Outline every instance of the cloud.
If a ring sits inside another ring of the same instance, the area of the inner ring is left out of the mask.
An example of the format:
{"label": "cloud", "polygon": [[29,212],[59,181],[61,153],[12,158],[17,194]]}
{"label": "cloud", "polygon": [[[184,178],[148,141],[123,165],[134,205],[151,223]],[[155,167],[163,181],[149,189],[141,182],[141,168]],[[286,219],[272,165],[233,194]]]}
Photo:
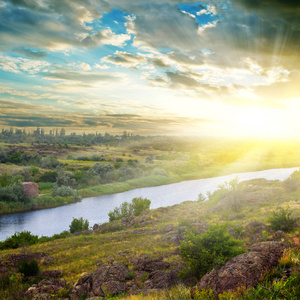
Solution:
{"label": "cloud", "polygon": [[25,72],[32,75],[36,74],[42,71],[42,70],[46,70],[50,65],[51,64],[45,61],[44,61],[25,59],[27,58],[16,57],[6,56],[0,55],[0,69],[1,69],[8,72],[17,73]]}
{"label": "cloud", "polygon": [[91,72],[86,70],[80,71],[74,70],[72,69],[62,68],[54,71],[45,75],[45,78],[48,79],[78,82],[92,84],[98,82],[112,81],[117,82],[121,80],[121,76],[111,73],[107,73]]}
{"label": "cloud", "polygon": [[100,3],[90,0],[85,1],[83,6],[82,1],[76,0],[53,0],[49,1],[27,0],[10,0],[0,11],[0,26],[1,30],[0,37],[0,50],[7,51],[16,50],[26,55],[42,55],[42,50],[38,52],[27,50],[23,50],[30,47],[51,50],[49,51],[68,49],[74,47],[96,47],[102,45],[107,45],[122,46],[132,38],[127,34],[116,34],[109,28],[100,28],[96,31],[91,29],[87,24],[102,17]]}

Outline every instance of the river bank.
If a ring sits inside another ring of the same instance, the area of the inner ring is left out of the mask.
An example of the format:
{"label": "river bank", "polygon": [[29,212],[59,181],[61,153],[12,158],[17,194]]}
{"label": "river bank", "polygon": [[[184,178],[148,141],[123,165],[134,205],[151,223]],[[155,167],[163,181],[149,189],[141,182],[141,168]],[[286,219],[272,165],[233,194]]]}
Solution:
{"label": "river bank", "polygon": [[[203,179],[185,181],[153,187],[138,188],[124,192],[104,195],[97,197],[84,198],[82,201],[67,205],[55,208],[16,214],[5,215],[0,217],[0,230],[1,234],[0,238],[2,240],[18,231],[19,232],[26,230],[30,231],[36,235],[45,235],[50,236],[61,232],[67,229],[73,218],[83,218],[89,220],[90,224],[108,222],[108,213],[116,207],[121,205],[125,201],[129,202],[136,197],[145,197],[151,200],[151,209],[169,206],[181,203],[188,200],[196,200],[199,193],[204,195],[217,189],[219,185],[229,181],[238,176],[241,181],[257,178],[265,178],[269,180],[284,180],[290,176],[297,168],[288,168],[286,169],[274,169],[255,172],[235,173],[229,175]],[[47,220],[51,220],[51,225],[50,227]]]}

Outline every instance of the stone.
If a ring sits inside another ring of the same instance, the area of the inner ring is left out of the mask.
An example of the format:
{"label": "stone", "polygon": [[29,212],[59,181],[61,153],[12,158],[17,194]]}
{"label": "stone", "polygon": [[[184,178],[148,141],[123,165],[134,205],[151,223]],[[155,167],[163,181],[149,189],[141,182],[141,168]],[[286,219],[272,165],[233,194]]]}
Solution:
{"label": "stone", "polygon": [[63,273],[63,271],[61,270],[45,270],[47,271],[43,271],[40,275],[40,277],[55,278],[60,277]]}
{"label": "stone", "polygon": [[126,288],[126,284],[122,282],[118,281],[106,281],[108,282],[104,282],[101,286],[102,291],[104,292],[105,296],[114,296],[119,294],[125,292]]}
{"label": "stone", "polygon": [[164,229],[164,232],[169,232],[173,230],[174,225],[171,223],[169,224],[167,224]]}
{"label": "stone", "polygon": [[39,195],[39,191],[38,184],[33,182],[23,182],[22,185],[23,183],[24,191],[25,195],[32,197],[38,197]]}
{"label": "stone", "polygon": [[233,291],[240,287],[245,287],[247,288],[255,286],[259,283],[264,274],[277,263],[281,256],[286,245],[280,242],[266,242],[264,243],[258,244],[251,246],[248,250],[252,252],[242,254],[235,257],[229,261],[224,266],[219,269],[214,269],[202,277],[196,286],[192,289],[192,296],[195,296],[195,291],[210,288],[218,294],[223,293],[224,291],[228,292]]}

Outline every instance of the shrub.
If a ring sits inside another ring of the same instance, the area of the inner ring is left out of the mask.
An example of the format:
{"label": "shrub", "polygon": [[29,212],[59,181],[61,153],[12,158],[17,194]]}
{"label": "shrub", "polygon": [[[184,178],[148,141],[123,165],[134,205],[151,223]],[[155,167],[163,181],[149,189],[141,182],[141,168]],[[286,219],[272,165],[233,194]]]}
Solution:
{"label": "shrub", "polygon": [[10,237],[9,237],[4,241],[0,243],[0,249],[13,249],[17,248],[21,246],[28,245],[32,245],[37,243],[38,241],[38,237],[37,235],[33,235],[28,231],[23,231],[21,232],[17,232],[13,235]]}
{"label": "shrub", "polygon": [[37,261],[34,259],[33,259],[29,261],[25,260],[21,260],[18,265],[19,271],[19,272],[23,274],[24,277],[35,276],[39,273],[39,267]]}
{"label": "shrub", "polygon": [[111,182],[114,176],[114,169],[113,167],[114,166],[97,163],[91,167],[87,173],[88,178],[99,177],[100,183],[102,183],[102,184]]}
{"label": "shrub", "polygon": [[67,186],[59,186],[56,184],[55,183],[52,189],[52,194],[51,192],[52,197],[60,196],[63,197],[67,197],[71,196],[75,198],[76,199],[80,199],[80,197],[77,192],[77,190],[72,188],[73,187]]}
{"label": "shrub", "polygon": [[108,212],[109,220],[110,222],[116,220],[123,219],[121,218],[132,216],[132,215],[137,216],[141,214],[142,212],[150,207],[151,202],[150,200],[146,198],[138,197],[139,198],[134,198],[132,199],[132,203],[124,202],[118,207],[115,207],[113,211]]}
{"label": "shrub", "polygon": [[295,228],[298,219],[297,218],[293,218],[291,217],[292,211],[287,208],[288,209],[285,209],[281,207],[280,206],[277,210],[272,212],[272,215],[268,220],[272,229],[277,231],[280,230],[287,232],[288,232]]}
{"label": "shrub", "polygon": [[5,151],[0,147],[0,163],[6,163],[8,159]]}
{"label": "shrub", "polygon": [[215,267],[222,265],[228,260],[243,252],[238,246],[240,242],[234,239],[227,231],[227,225],[212,225],[204,234],[200,235],[189,231],[185,237],[185,239],[179,247],[181,257],[187,264],[197,277],[201,277]]}
{"label": "shrub", "polygon": [[70,225],[69,224],[70,232],[71,233],[73,233],[89,229],[89,224],[88,220],[84,220],[82,217],[78,219],[77,218],[73,218],[73,219]]}
{"label": "shrub", "polygon": [[46,172],[40,176],[39,181],[40,182],[49,182],[53,183],[56,182],[57,176],[58,175],[57,172],[53,171],[50,171]]}
{"label": "shrub", "polygon": [[133,214],[136,216],[140,215],[143,211],[150,208],[151,201],[150,200],[146,198],[139,197],[137,198],[133,198],[132,200],[132,204]]}
{"label": "shrub", "polygon": [[24,193],[24,189],[23,185],[19,182],[13,184],[4,187],[0,186],[0,197],[1,201],[8,202],[22,202],[26,203],[30,202],[30,197],[26,196]]}

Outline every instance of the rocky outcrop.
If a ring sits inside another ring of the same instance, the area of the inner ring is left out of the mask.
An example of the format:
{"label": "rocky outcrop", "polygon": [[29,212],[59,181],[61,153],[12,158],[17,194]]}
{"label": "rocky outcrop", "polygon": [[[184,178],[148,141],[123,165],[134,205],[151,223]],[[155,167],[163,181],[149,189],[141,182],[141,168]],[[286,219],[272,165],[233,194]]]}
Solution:
{"label": "rocky outcrop", "polygon": [[240,287],[248,288],[249,287],[256,286],[266,272],[268,270],[278,263],[279,258],[282,256],[283,251],[286,247],[285,243],[272,241],[254,245],[248,249],[250,252],[239,255],[227,262],[224,266],[219,269],[214,269],[201,278],[200,282],[196,285],[192,291],[192,295],[195,295],[195,291],[210,288],[215,292],[219,294],[225,291],[233,291]]}
{"label": "rocky outcrop", "polygon": [[39,191],[38,184],[33,182],[23,182],[22,185],[23,183],[24,190],[24,194],[31,197],[38,197],[39,195]]}
{"label": "rocky outcrop", "polygon": [[118,262],[113,262],[110,264],[104,264],[92,273],[83,275],[74,286],[70,294],[70,299],[79,299],[83,294],[87,294],[90,297],[103,297],[114,296],[126,292],[130,294],[148,293],[149,291],[158,290],[169,287],[179,282],[178,274],[179,269],[174,269],[168,272],[166,270],[170,268],[170,263],[163,261],[163,257],[153,258],[143,257],[141,258],[134,258],[131,262],[135,267],[130,270],[124,265]]}
{"label": "rocky outcrop", "polygon": [[25,297],[29,299],[54,299],[50,296],[56,293],[60,290],[65,288],[67,286],[66,285],[65,281],[57,279],[45,279],[39,282],[39,283],[32,286],[24,293]]}
{"label": "rocky outcrop", "polygon": [[70,295],[70,299],[79,299],[84,293],[88,293],[90,297],[99,296],[99,297],[112,296],[116,295],[125,291],[126,290],[126,286],[124,282],[129,273],[129,269],[122,264],[117,262],[113,262],[112,264],[106,264],[102,265],[95,271],[89,275],[85,275],[77,281]]}

